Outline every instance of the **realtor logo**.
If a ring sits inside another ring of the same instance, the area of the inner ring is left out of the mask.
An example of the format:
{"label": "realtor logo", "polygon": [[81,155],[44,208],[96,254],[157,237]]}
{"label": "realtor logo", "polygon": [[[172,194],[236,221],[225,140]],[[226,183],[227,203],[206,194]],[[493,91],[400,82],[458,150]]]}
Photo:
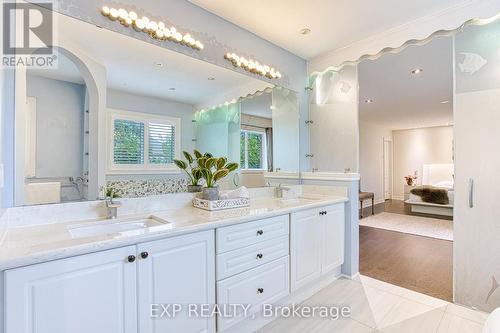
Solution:
{"label": "realtor logo", "polygon": [[3,3],[3,27],[2,65],[8,67],[13,67],[21,65],[28,67],[46,67],[54,68],[54,63],[57,58],[53,51],[54,35],[53,3],[45,1],[43,2],[22,3],[8,2]]}

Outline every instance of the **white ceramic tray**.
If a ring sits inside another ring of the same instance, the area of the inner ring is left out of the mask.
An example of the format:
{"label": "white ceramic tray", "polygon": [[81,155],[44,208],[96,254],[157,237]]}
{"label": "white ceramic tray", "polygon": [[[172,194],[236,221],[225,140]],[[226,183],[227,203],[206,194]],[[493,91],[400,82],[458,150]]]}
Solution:
{"label": "white ceramic tray", "polygon": [[193,205],[194,207],[210,211],[217,211],[221,210],[238,208],[247,207],[250,205],[250,198],[236,198],[220,200],[211,201],[202,199],[197,197],[193,199]]}

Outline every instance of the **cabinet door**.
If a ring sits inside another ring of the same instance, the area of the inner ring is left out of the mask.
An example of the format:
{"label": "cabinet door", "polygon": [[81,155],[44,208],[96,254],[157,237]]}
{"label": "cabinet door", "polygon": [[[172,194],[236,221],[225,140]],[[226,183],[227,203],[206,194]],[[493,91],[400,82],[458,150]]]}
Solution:
{"label": "cabinet door", "polygon": [[293,291],[321,276],[321,257],[322,235],[322,224],[318,209],[301,212],[291,214],[291,229],[290,233],[291,241],[290,245],[291,259],[291,290]]}
{"label": "cabinet door", "polygon": [[[138,264],[139,312],[139,333],[145,333],[162,332],[169,333],[211,332],[215,332],[215,318],[197,318],[189,315],[188,308],[189,304],[215,304],[215,254],[214,231],[207,231],[138,245],[139,260]],[[163,312],[160,303],[165,306],[177,304],[182,305],[182,310],[173,317],[167,317],[153,318],[151,308],[156,308],[155,315],[159,316]],[[147,257],[143,258],[141,253],[147,253]]]}
{"label": "cabinet door", "polygon": [[137,331],[136,274],[136,262],[128,263],[127,256],[136,254],[135,246],[121,248],[85,255],[5,271],[5,333],[84,333],[95,332],[118,333],[131,333]]}
{"label": "cabinet door", "polygon": [[327,213],[322,216],[323,224],[323,233],[322,274],[328,273],[335,268],[343,264],[344,260],[344,230],[345,226],[344,207],[344,203],[330,206],[320,210]]}

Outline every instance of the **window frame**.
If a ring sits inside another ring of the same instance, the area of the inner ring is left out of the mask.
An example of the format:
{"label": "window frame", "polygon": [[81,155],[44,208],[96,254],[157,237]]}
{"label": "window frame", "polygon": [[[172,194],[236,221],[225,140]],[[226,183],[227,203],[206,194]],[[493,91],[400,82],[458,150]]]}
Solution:
{"label": "window frame", "polygon": [[[175,130],[175,134],[174,138],[175,142],[174,147],[175,147],[174,158],[177,159],[180,157],[181,149],[181,118],[158,115],[150,113],[135,112],[115,109],[108,109],[107,140],[108,154],[107,174],[176,174],[181,172],[174,163],[164,164],[154,164],[149,162],[149,124],[152,123],[174,126]],[[144,149],[143,164],[114,164],[114,144],[115,120],[125,120],[144,123]]]}
{"label": "window frame", "polygon": [[[266,132],[264,131],[241,129],[240,132],[246,134],[244,135],[245,165],[240,165],[240,169],[247,172],[256,171],[256,172],[263,171],[267,171],[267,139]],[[262,156],[261,154],[262,162],[262,168],[248,168],[248,133],[257,134],[262,135]]]}

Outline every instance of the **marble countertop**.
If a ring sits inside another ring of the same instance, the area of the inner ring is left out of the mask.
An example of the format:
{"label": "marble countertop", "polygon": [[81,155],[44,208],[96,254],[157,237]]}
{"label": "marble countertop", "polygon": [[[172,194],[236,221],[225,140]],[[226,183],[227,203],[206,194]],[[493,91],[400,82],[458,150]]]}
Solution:
{"label": "marble countertop", "polygon": [[69,229],[86,224],[108,222],[104,220],[95,220],[77,221],[11,228],[6,230],[0,242],[0,270],[4,270],[83,254],[155,240],[166,238],[183,234],[206,230],[211,230],[216,228],[300,211],[348,201],[348,197],[332,195],[324,195],[306,199],[292,199],[262,198],[252,199],[250,207],[213,212],[206,211],[189,206],[139,215],[119,216],[119,220],[128,219],[154,218],[169,223],[157,223],[150,227],[88,237],[73,237]]}

